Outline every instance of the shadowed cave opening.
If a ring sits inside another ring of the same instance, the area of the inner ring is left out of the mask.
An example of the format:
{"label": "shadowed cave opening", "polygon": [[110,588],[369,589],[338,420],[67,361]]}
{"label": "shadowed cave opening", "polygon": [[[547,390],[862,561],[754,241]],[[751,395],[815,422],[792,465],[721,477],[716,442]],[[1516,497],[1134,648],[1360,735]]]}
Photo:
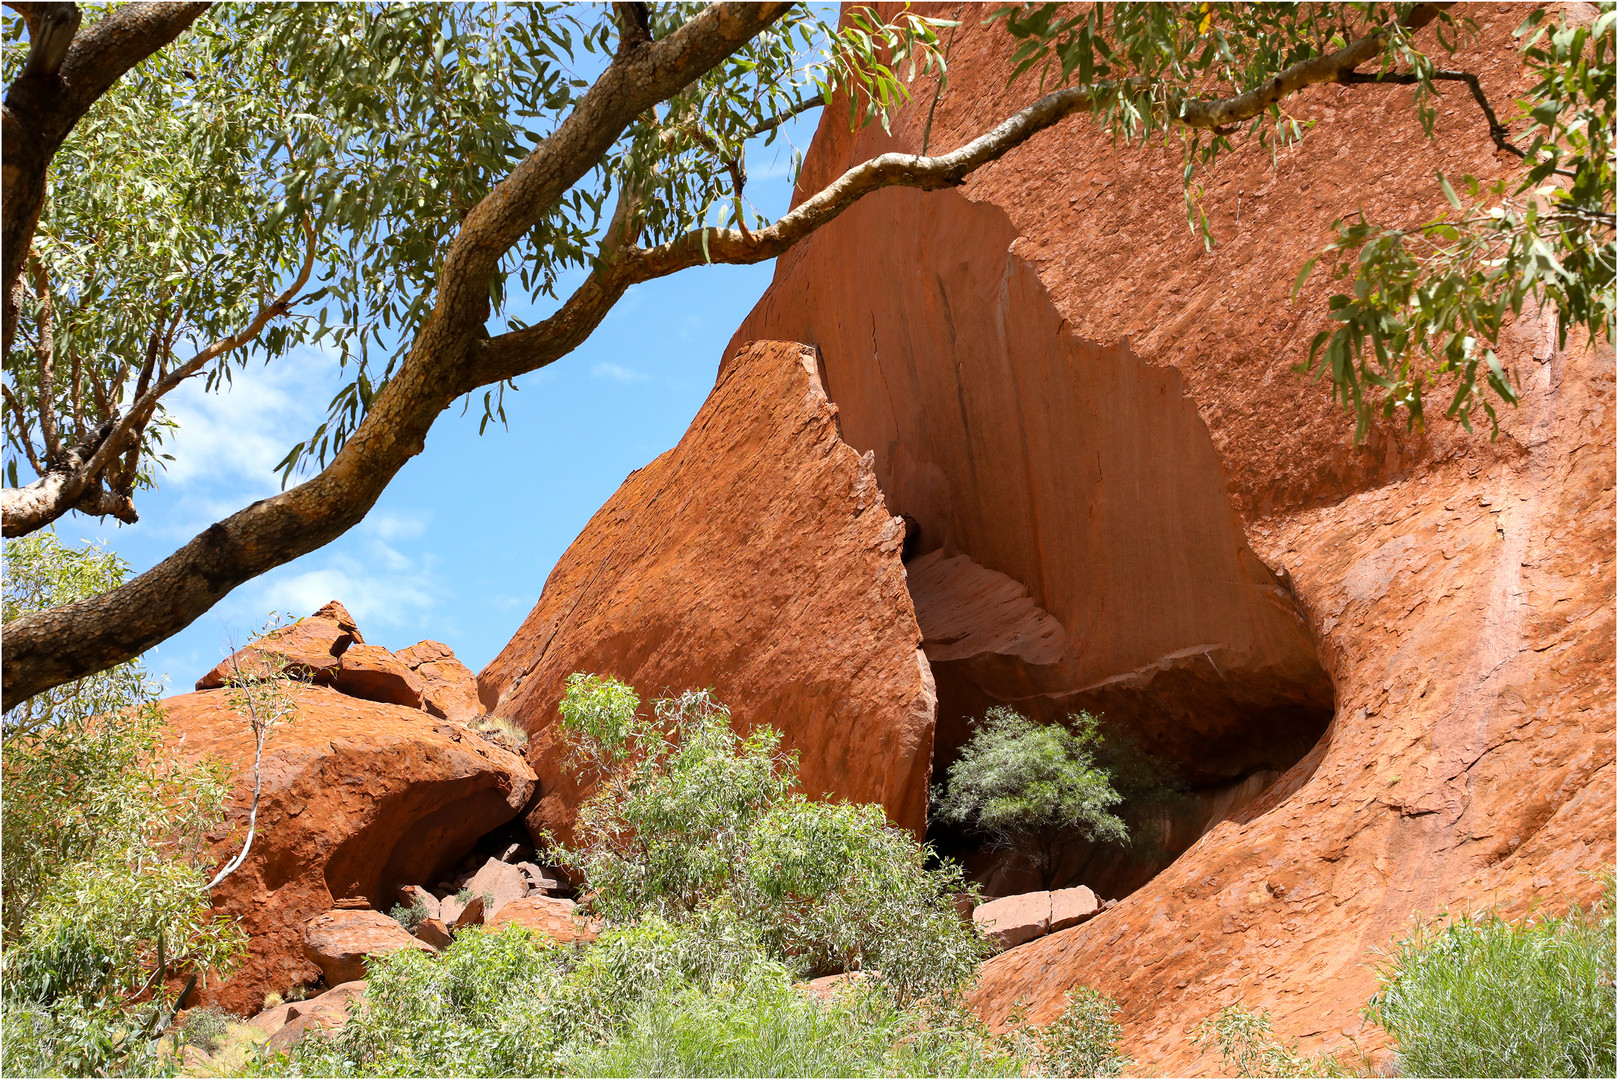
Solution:
{"label": "shadowed cave opening", "polygon": [[[1171,650],[1145,666],[1117,673],[1086,671],[1070,633],[1013,578],[981,566],[959,551],[932,547],[907,515],[907,575],[938,695],[931,776],[938,786],[988,709],[1004,704],[1042,724],[1059,724],[1080,710],[1102,717],[1101,731],[1109,746],[1143,752],[1165,767],[1174,789],[1132,796],[1115,809],[1130,827],[1129,845],[1095,844],[1075,835],[1064,844],[1052,887],[1088,886],[1102,899],[1121,899],[1151,880],[1208,831],[1252,804],[1320,744],[1334,712],[1334,692],[1300,615],[1278,658],[1214,643]],[[991,898],[1043,889],[1042,876],[1018,853],[994,849],[982,836],[932,819],[926,837],[941,855],[957,860]],[[1272,576],[1261,584],[1290,598],[1290,590]],[[1294,775],[1290,787],[1307,777]]]}

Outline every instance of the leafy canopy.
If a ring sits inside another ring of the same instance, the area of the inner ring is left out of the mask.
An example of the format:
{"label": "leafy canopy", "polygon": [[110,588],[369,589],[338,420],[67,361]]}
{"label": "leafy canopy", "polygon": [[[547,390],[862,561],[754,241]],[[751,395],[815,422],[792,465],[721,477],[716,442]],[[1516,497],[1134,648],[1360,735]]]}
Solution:
{"label": "leafy canopy", "polygon": [[1005,705],[989,709],[947,772],[947,783],[935,792],[935,815],[943,823],[964,827],[986,836],[994,847],[1021,852],[1052,887],[1062,849],[1070,838],[1081,837],[1092,842],[1124,844],[1130,836],[1125,822],[1110,810],[1122,801],[1107,772],[1095,762],[1102,743],[1097,716],[1082,712],[1069,716],[1070,727],[1058,724],[1040,725]]}
{"label": "leafy canopy", "polygon": [[[322,423],[281,461],[283,478],[341,448],[403,358],[437,298],[432,285],[464,215],[573,112],[613,55],[620,32],[609,4],[220,4],[112,87],[78,124],[57,157],[53,185],[36,233],[32,258],[50,296],[58,359],[55,384],[43,386],[36,351],[44,294],[30,293],[6,368],[15,405],[7,409],[8,482],[16,487],[18,458],[45,465],[34,418],[43,407],[59,430],[88,436],[133,391],[148,356],[160,375],[201,345],[238,332],[313,253],[317,281],[257,337],[208,365],[210,385],[229,379],[233,364],[275,359],[304,344],[330,351],[349,374]],[[801,6],[755,36],[695,82],[638,119],[501,261],[488,289],[491,327],[521,328],[514,306],[550,308],[597,263],[613,202],[627,187],[639,193],[640,236],[657,244],[706,225],[764,224],[745,196],[747,146],[773,143],[780,119],[845,91],[854,122],[882,121],[906,98],[905,81],[941,67],[935,20],[904,11],[887,20],[861,10],[841,29]],[[20,17],[7,12],[3,68],[8,85],[21,73],[29,48]],[[705,5],[690,2],[650,5],[651,32],[660,39],[696,16]],[[132,461],[156,461],[166,421],[159,415]],[[500,417],[501,386],[485,394],[483,424]],[[143,463],[139,483],[154,479]]]}
{"label": "leafy canopy", "polygon": [[797,781],[796,756],[781,751],[781,734],[764,726],[743,737],[732,729],[730,713],[702,690],[655,702],[652,717],[642,717],[633,690],[613,680],[574,674],[561,704],[562,722],[576,762],[591,764],[598,788],[579,810],[574,843],[554,856],[585,873],[601,913],[620,924],[653,915],[681,923],[723,909],[754,930],[768,953],[806,975],[850,971],[880,972],[879,983],[904,1003],[929,994],[951,996],[968,981],[984,951],[983,941],[955,914],[955,896],[973,891],[956,865],[929,866],[929,850],[887,822],[880,806],[814,803],[791,791]]}

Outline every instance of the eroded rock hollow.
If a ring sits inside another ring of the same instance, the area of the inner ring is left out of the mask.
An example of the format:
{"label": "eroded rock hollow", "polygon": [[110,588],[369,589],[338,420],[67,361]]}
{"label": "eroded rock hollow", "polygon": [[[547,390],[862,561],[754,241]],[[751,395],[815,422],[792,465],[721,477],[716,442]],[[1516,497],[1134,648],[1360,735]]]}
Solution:
{"label": "eroded rock hollow", "polygon": [[[1076,869],[1122,903],[989,961],[976,1003],[996,1023],[1020,1000],[1043,1022],[1081,982],[1119,998],[1126,1051],[1157,1071],[1205,1073],[1188,1030],[1236,1000],[1273,1011],[1278,1033],[1331,1049],[1360,1032],[1359,1010],[1374,987],[1372,958],[1418,911],[1589,898],[1614,853],[1614,447],[1612,354],[1557,348],[1552,326],[1528,315],[1507,330],[1499,352],[1525,403],[1505,414],[1498,440],[1439,423],[1424,433],[1377,425],[1363,446],[1322,386],[1297,376],[1332,284],[1317,275],[1294,300],[1290,284],[1339,216],[1358,207],[1386,224],[1430,220],[1443,206],[1433,174],[1507,174],[1470,100],[1445,98],[1429,141],[1403,89],[1321,86],[1297,96],[1291,111],[1315,126],[1283,151],[1237,147],[1204,182],[1215,248],[1187,229],[1175,150],[1121,148],[1080,118],[1047,131],[951,192],[888,191],[868,198],[779,260],[773,286],[728,349],[714,393],[679,448],[629,480],[562,560],[520,635],[480,677],[483,701],[536,731],[531,755],[546,802],[531,824],[563,820],[578,798],[548,737],[562,678],[575,669],[619,675],[646,692],[714,684],[741,724],[776,723],[804,752],[813,791],[883,801],[896,821],[919,826],[929,772],[945,766],[985,707],[1004,702],[1047,721],[1087,708],[1177,765],[1200,799],[1190,820],[1170,824],[1172,866],[1098,857]],[[923,86],[887,132],[847,132],[844,112],[829,109],[807,157],[800,193],[879,152],[950,149],[1023,106],[1034,87],[1007,81],[1008,41],[967,17],[953,35],[949,91]],[[1500,102],[1526,87],[1510,34],[1524,12],[1488,9],[1462,59]],[[807,447],[844,466],[807,468]]]}

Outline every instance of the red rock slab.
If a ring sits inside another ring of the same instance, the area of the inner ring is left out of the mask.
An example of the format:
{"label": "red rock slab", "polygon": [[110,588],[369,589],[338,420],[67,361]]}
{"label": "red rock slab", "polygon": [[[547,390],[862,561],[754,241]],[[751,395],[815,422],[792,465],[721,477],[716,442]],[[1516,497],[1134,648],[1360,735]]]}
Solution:
{"label": "red rock slab", "polygon": [[396,654],[423,682],[424,708],[432,715],[455,722],[465,723],[481,714],[476,675],[456,658],[447,645],[431,640],[425,640]]}
{"label": "red rock slab", "polygon": [[[311,982],[321,971],[303,953],[303,922],[343,899],[361,899],[384,911],[397,903],[401,885],[440,880],[482,835],[517,816],[533,791],[533,772],[521,758],[477,739],[466,738],[421,711],[348,697],[326,687],[302,687],[295,693],[296,718],[273,731],[266,752],[257,833],[246,862],[214,891],[214,908],[221,918],[239,919],[250,938],[247,956],[228,979],[209,983],[202,1000],[244,1015],[257,1010],[266,994]],[[251,799],[253,739],[246,721],[231,709],[227,690],[212,690],[164,700],[172,747],[187,760],[213,754],[236,769],[230,833],[215,844],[219,862],[239,851]]]}
{"label": "red rock slab", "polygon": [[241,649],[206,673],[195,685],[198,691],[222,687],[233,678],[260,679],[282,672],[328,684],[336,674],[340,656],[352,645],[364,643],[352,618],[342,604],[333,600],[312,615],[273,632]]}
{"label": "red rock slab", "polygon": [[452,942],[450,930],[440,918],[430,917],[422,921],[413,932],[415,936],[436,950],[447,949]]}
{"label": "red rock slab", "polygon": [[362,1002],[368,983],[364,980],[357,980],[338,985],[318,996],[303,1002],[291,1003],[280,1008],[286,1010],[287,1020],[275,1029],[264,1046],[264,1052],[271,1055],[287,1052],[303,1038],[313,1033],[321,1037],[330,1037],[342,1029],[351,1017],[355,1006]]}
{"label": "red rock slab", "polygon": [[[1277,1034],[1311,1051],[1343,1048],[1375,983],[1375,950],[1406,931],[1412,913],[1500,905],[1507,914],[1597,893],[1586,873],[1614,862],[1615,401],[1611,350],[1559,349],[1553,325],[1526,316],[1507,330],[1497,351],[1524,404],[1504,408],[1498,440],[1440,420],[1435,398],[1425,432],[1379,422],[1362,446],[1324,387],[1292,372],[1327,319],[1325,298],[1343,287],[1318,271],[1293,300],[1293,277],[1352,208],[1395,228],[1430,220],[1445,211],[1435,174],[1514,178],[1514,164],[1495,151],[1475,104],[1447,99],[1428,140],[1405,92],[1366,95],[1359,86],[1316,86],[1286,101],[1308,133],[1277,156],[1254,143],[1224,155],[1203,199],[1218,245],[1210,252],[1186,226],[1178,147],[1120,147],[1082,116],[1062,122],[951,192],[877,194],[780,259],[767,305],[784,316],[742,334],[817,334],[850,443],[873,450],[894,508],[976,506],[980,491],[915,444],[860,441],[883,409],[936,411],[904,382],[886,396],[873,377],[906,378],[901,322],[928,337],[973,318],[973,294],[999,319],[1010,308],[973,283],[988,277],[1008,300],[1031,288],[1049,298],[1051,331],[1090,343],[1075,355],[1028,348],[1016,388],[1038,411],[1069,367],[1093,383],[1103,408],[1073,438],[1141,421],[1138,394],[1149,374],[1168,406],[1189,411],[1179,436],[1142,442],[1143,460],[1165,458],[1185,475],[1135,489],[1147,503],[1186,483],[1229,502],[1239,531],[1225,532],[1224,553],[1248,549],[1289,592],[1335,688],[1332,722],[1317,746],[1254,801],[1236,809],[1161,874],[1102,915],[989,960],[975,1002],[996,1023],[1022,1000],[1035,1024],[1056,1016],[1071,985],[1088,984],[1119,999],[1124,1048],[1147,1072],[1203,1076],[1220,1067],[1216,1053],[1199,1056],[1189,1030],[1235,1001],[1271,1010]],[[1007,40],[968,19],[955,31],[946,93],[919,86],[888,142],[875,127],[853,136],[827,118],[805,162],[804,191],[878,150],[915,151],[929,122],[934,150],[950,150],[1023,106],[1039,92],[1026,79],[1007,87]],[[1147,639],[1138,627],[1158,613],[1178,624],[1209,603],[1207,558],[1164,550],[1148,531],[1077,521],[1104,546],[1136,546],[1142,558],[1100,557],[1062,572],[1113,601],[1087,629],[1056,601],[1041,602],[1070,633],[1115,653]],[[1481,33],[1445,64],[1477,72],[1491,101],[1513,101],[1532,84],[1511,39],[1528,6],[1476,8]],[[1045,595],[1036,580],[971,543],[963,552]],[[987,268],[965,242],[971,229],[1005,238]],[[1022,407],[972,413],[1006,420],[986,437],[1035,425]],[[1126,475],[1092,459],[1092,472],[1115,498]],[[847,359],[858,340],[874,340],[881,368]],[[1156,591],[1168,579],[1186,584],[1178,599]],[[1036,486],[1060,478],[1038,468]]]}
{"label": "red rock slab", "polygon": [[388,955],[401,949],[415,949],[431,953],[432,947],[414,936],[395,920],[379,912],[335,909],[314,917],[305,923],[305,955],[319,966],[328,984],[332,986],[364,978],[366,974],[365,962],[370,957]]}
{"label": "red rock slab", "polygon": [[1050,895],[1051,903],[1050,932],[1055,932],[1086,921],[1101,912],[1101,904],[1092,890],[1083,885],[1059,890],[1053,890]]}
{"label": "red rock slab", "polygon": [[483,921],[490,922],[505,905],[524,896],[527,891],[527,884],[521,870],[515,865],[491,858],[469,879],[465,887],[474,894],[484,898],[485,906]]}
{"label": "red rock slab", "polygon": [[1038,891],[999,898],[978,906],[973,913],[973,921],[980,930],[1003,949],[1010,949],[1044,935],[1050,931],[1052,915],[1051,892]]}
{"label": "red rock slab", "polygon": [[564,899],[539,896],[531,896],[509,902],[502,907],[490,925],[494,930],[512,923],[566,945],[576,941],[590,942],[595,941],[600,927],[591,922],[578,919],[574,902]]}
{"label": "red rock slab", "polygon": [[332,678],[335,689],[352,697],[420,709],[424,702],[424,683],[406,664],[391,652],[378,646],[358,645],[346,650],[340,659],[338,669]]}
{"label": "red rock slab", "polygon": [[423,887],[416,885],[406,885],[399,890],[400,902],[405,907],[419,906],[426,910],[428,918],[436,918],[440,916],[439,899]]}
{"label": "red rock slab", "polygon": [[740,351],[677,447],[629,477],[558,562],[536,607],[511,642],[478,677],[488,711],[518,721],[530,734],[529,756],[541,778],[543,797],[527,818],[531,832],[567,833],[584,792],[563,759],[555,713],[567,677],[577,670],[617,677],[635,686],[644,700],[690,688],[711,687],[743,730],[767,723],[784,733],[786,747],[800,754],[802,785],[808,794],[880,803],[897,824],[924,829],[931,754],[933,690],[900,560],[904,524],[889,513],[868,462],[842,441],[810,348],[762,341]]}

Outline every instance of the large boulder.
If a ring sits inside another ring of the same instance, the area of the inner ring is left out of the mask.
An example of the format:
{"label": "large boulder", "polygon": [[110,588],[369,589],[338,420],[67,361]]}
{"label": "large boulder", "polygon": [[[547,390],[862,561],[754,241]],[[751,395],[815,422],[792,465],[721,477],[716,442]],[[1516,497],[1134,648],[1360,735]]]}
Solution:
{"label": "large boulder", "polygon": [[[240,920],[249,937],[248,953],[240,967],[224,982],[210,981],[203,999],[243,1014],[255,1009],[267,994],[312,981],[322,970],[303,953],[303,922],[347,900],[383,911],[397,903],[401,885],[440,880],[482,836],[518,815],[533,792],[534,773],[522,759],[416,709],[352,698],[325,687],[294,687],[294,719],[274,729],[266,749],[256,836],[246,862],[213,892],[218,916]],[[240,849],[252,796],[253,737],[245,719],[232,710],[227,690],[210,690],[164,700],[174,752],[188,759],[215,754],[237,770],[232,827],[221,833],[215,849],[220,862]]]}
{"label": "large boulder", "polygon": [[455,657],[449,647],[437,641],[424,640],[395,654],[423,683],[424,708],[435,716],[462,723],[475,719],[481,712],[476,675]]}
{"label": "large boulder", "polygon": [[813,350],[794,344],[759,342],[739,351],[679,445],[629,477],[558,562],[537,605],[513,639],[478,677],[487,711],[518,721],[532,736],[528,755],[540,777],[542,798],[528,817],[530,831],[568,834],[582,792],[558,739],[556,710],[568,675],[579,670],[617,677],[635,686],[644,698],[689,688],[712,687],[742,729],[768,724],[785,733],[785,746],[799,754],[805,792],[882,804],[896,823],[923,830],[929,781],[934,695],[901,565],[904,524],[888,511],[869,463],[839,437],[837,409],[828,402]]}
{"label": "large boulder", "polygon": [[337,670],[332,677],[334,687],[341,692],[354,697],[419,709],[424,705],[424,684],[405,662],[391,652],[378,646],[356,645],[346,650],[340,658]]}
{"label": "large boulder", "polygon": [[484,900],[483,918],[485,922],[491,921],[505,905],[526,895],[528,887],[526,879],[518,866],[491,858],[485,862],[467,882],[465,888]]}
{"label": "large boulder", "polygon": [[261,679],[281,673],[328,684],[335,676],[342,656],[350,646],[364,644],[358,629],[345,607],[335,599],[307,617],[275,631],[241,649],[212,669],[196,682],[196,690],[220,688],[233,679]]}
{"label": "large boulder", "polygon": [[329,986],[365,979],[367,973],[365,965],[368,958],[385,956],[403,949],[412,949],[432,953],[432,947],[412,934],[391,917],[375,911],[335,909],[315,916],[305,923],[305,955],[319,966]]}
{"label": "large boulder", "polygon": [[[1504,410],[1498,439],[1441,420],[1434,400],[1426,432],[1378,422],[1363,446],[1323,386],[1297,375],[1335,284],[1320,272],[1292,299],[1294,274],[1330,236],[1331,221],[1357,208],[1391,226],[1431,220],[1446,208],[1434,174],[1514,177],[1470,99],[1446,96],[1429,141],[1405,91],[1317,85],[1285,103],[1308,134],[1282,151],[1242,143],[1209,178],[1203,204],[1219,244],[1210,251],[1186,228],[1178,146],[1119,147],[1083,117],[1070,118],[948,192],[887,191],[868,197],[778,260],[774,285],[738,335],[720,378],[734,380],[746,340],[781,337],[818,343],[847,443],[870,453],[889,509],[917,520],[919,556],[940,552],[914,602],[938,681],[940,766],[983,706],[1013,700],[1045,715],[1092,707],[1184,767],[1193,783],[1241,791],[1248,778],[1280,773],[1257,797],[1225,808],[1175,863],[1096,917],[1004,953],[985,964],[975,1004],[995,1024],[1023,1001],[1034,1023],[1051,1020],[1077,982],[1117,997],[1126,1052],[1151,1071],[1197,1076],[1219,1065],[1189,1038],[1193,1026],[1235,1001],[1272,1011],[1277,1033],[1312,1050],[1342,1047],[1375,983],[1375,952],[1407,928],[1413,912],[1592,898],[1600,886],[1584,875],[1614,862],[1614,365],[1610,349],[1558,348],[1554,324],[1527,312],[1505,331],[1498,353],[1524,404]],[[805,164],[800,192],[813,191],[853,163],[885,151],[952,148],[1020,108],[1038,91],[1026,79],[1008,87],[1009,40],[969,19],[954,32],[948,91],[922,86],[892,127],[855,133],[829,108]],[[1511,101],[1529,85],[1510,36],[1528,8],[1488,8],[1452,65],[1477,71],[1493,101]],[[986,598],[980,627],[962,611]]]}
{"label": "large boulder", "polygon": [[1047,934],[1050,929],[1052,907],[1050,891],[1037,891],[998,898],[977,906],[973,912],[973,921],[977,928],[1003,949],[1009,949]]}
{"label": "large boulder", "polygon": [[599,929],[598,925],[579,918],[573,900],[540,896],[530,896],[506,904],[488,925],[497,929],[509,924],[514,924],[564,944],[580,941],[594,941]]}

